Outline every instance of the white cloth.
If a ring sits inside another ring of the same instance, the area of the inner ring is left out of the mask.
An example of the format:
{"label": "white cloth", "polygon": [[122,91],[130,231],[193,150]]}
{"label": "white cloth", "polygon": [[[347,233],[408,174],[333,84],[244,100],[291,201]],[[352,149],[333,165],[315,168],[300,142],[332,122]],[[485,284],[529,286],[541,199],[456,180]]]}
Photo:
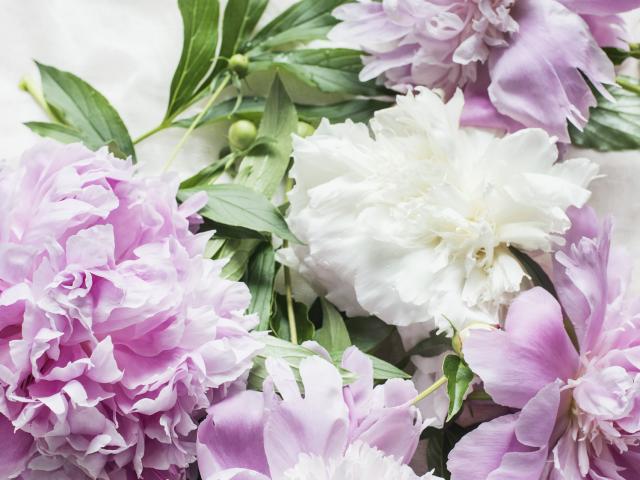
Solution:
{"label": "white cloth", "polygon": [[[47,121],[46,116],[28,94],[17,89],[20,79],[26,75],[40,83],[34,60],[74,73],[104,94],[121,115],[133,139],[151,129],[162,120],[167,104],[171,79],[180,56],[182,41],[182,24],[176,0],[0,0],[0,43],[2,47],[0,58],[0,159],[15,160],[39,138],[21,123],[28,121]],[[226,124],[198,129],[184,146],[172,165],[182,178],[189,176],[216,159],[220,148],[225,145]],[[145,172],[159,172],[183,133],[184,129],[169,129],[141,142],[136,148],[141,169]],[[263,20],[264,24],[296,0],[272,0]]]}

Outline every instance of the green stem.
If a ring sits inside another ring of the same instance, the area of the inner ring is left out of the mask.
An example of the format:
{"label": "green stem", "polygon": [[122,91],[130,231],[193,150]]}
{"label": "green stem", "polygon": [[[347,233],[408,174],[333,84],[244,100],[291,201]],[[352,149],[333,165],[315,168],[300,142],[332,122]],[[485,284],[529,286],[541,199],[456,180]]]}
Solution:
{"label": "green stem", "polygon": [[43,93],[39,87],[35,84],[31,78],[27,77],[23,77],[20,81],[18,85],[19,88],[29,94],[34,100],[42,109],[52,121],[57,123],[61,121],[60,120],[51,109],[45,99]]}
{"label": "green stem", "polygon": [[164,172],[168,171],[177,156],[178,153],[186,141],[210,107],[212,106],[229,82],[231,77],[231,76],[227,74],[218,87],[211,96],[209,100],[200,113],[198,114],[173,150],[163,169]]}
{"label": "green stem", "polygon": [[[287,308],[287,314],[290,333],[290,339],[293,344],[297,344],[298,342],[297,330],[295,318],[295,314],[293,302],[292,289],[292,283],[290,269],[286,266],[284,266],[284,271],[285,289]],[[291,178],[287,177],[285,185],[285,197],[293,186],[293,182]],[[288,248],[288,240],[283,240],[283,248]]]}
{"label": "green stem", "polygon": [[618,77],[617,79],[616,77],[616,82],[624,89],[629,91],[640,95],[640,86],[628,81],[629,80],[623,79],[625,78]]}
{"label": "green stem", "polygon": [[436,391],[443,385],[447,383],[447,378],[444,376],[442,376],[433,384],[425,390],[418,395],[411,403],[414,405],[418,403],[428,396]]}
{"label": "green stem", "polygon": [[[288,267],[284,266],[285,293],[286,297],[287,313],[290,335],[290,341],[294,344],[298,344],[298,338],[292,292],[292,288],[291,273]],[[288,243],[286,240],[282,243],[284,248],[288,248]]]}
{"label": "green stem", "polygon": [[141,135],[132,142],[135,144],[137,144],[149,137],[169,127],[169,123],[163,122],[154,128],[145,133]]}

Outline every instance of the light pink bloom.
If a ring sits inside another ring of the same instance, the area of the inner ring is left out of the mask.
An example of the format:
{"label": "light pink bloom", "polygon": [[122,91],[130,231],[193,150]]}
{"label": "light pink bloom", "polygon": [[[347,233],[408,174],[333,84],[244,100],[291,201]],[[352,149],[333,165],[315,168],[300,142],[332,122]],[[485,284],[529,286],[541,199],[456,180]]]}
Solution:
{"label": "light pink bloom", "polygon": [[104,149],[94,153],[82,146],[44,142],[25,153],[18,168],[0,170],[0,412],[0,443],[14,447],[2,450],[2,478],[38,478],[128,480],[160,470],[164,478],[181,479],[184,467],[195,460],[195,412],[210,405],[211,396],[244,375],[261,345],[248,334],[257,319],[243,315],[250,298],[245,285],[220,279],[221,263],[202,258],[208,234],[195,235],[189,231],[189,218],[203,205],[201,196],[178,206],[175,199],[177,182],[168,178],[137,178],[130,163],[114,158]]}
{"label": "light pink bloom", "polygon": [[543,128],[563,141],[568,141],[567,120],[581,128],[586,123],[590,107],[597,102],[584,76],[599,90],[604,92],[603,85],[614,81],[614,68],[599,46],[625,47],[625,31],[618,13],[640,7],[640,0],[383,0],[379,2],[360,0],[337,8],[333,13],[342,22],[331,31],[330,38],[363,50],[366,54],[360,79],[367,80],[384,75],[386,86],[401,91],[417,86],[442,89],[447,98],[454,94],[456,87],[463,87],[467,101],[462,121],[467,125],[515,130],[525,127]]}
{"label": "light pink bloom", "polygon": [[606,222],[600,231],[593,211],[572,211],[573,228],[568,234],[566,247],[556,255],[556,285],[566,313],[575,326],[580,352],[575,349],[563,325],[563,312],[557,301],[543,289],[537,288],[520,295],[509,310],[504,331],[475,331],[463,347],[465,359],[483,381],[486,390],[497,403],[518,411],[483,424],[460,441],[450,455],[448,464],[453,480],[544,479],[634,480],[640,477],[640,338],[637,306],[627,301],[624,296],[628,275],[628,261],[617,252],[610,252],[610,225]]}
{"label": "light pink bloom", "polygon": [[[198,432],[198,463],[203,480],[288,479],[344,479],[375,478],[366,474],[367,463],[358,460],[382,461],[391,476],[376,472],[380,480],[418,479],[408,467],[402,465],[410,460],[416,448],[423,427],[419,410],[410,403],[417,393],[411,382],[395,379],[374,388],[372,362],[354,346],[343,355],[342,366],[358,375],[356,381],[344,387],[338,370],[327,360],[317,356],[304,359],[299,366],[304,389],[303,396],[288,365],[275,359],[267,359],[267,366],[270,376],[264,383],[264,392],[247,391],[231,396],[211,408],[209,417],[200,425]],[[352,476],[339,474],[345,469],[360,475]]]}

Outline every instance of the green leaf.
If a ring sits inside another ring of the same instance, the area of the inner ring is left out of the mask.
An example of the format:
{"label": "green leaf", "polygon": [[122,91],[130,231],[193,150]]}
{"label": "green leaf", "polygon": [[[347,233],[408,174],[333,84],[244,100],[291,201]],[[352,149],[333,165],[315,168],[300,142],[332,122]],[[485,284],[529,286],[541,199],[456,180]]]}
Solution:
{"label": "green leaf", "polygon": [[248,11],[248,16],[247,21],[245,27],[245,37],[250,36],[257,24],[261,18],[270,0],[251,0],[251,5]]}
{"label": "green leaf", "polygon": [[[211,124],[223,121],[232,121],[238,119],[247,119],[253,121],[258,121],[262,116],[265,106],[265,99],[258,97],[244,97],[239,105],[236,106],[237,99],[233,98],[212,106],[207,111],[196,125],[196,128],[206,124]],[[178,127],[189,128],[194,121],[196,117],[194,116],[189,118],[181,119],[171,125]]]}
{"label": "green leaf", "polygon": [[451,338],[447,337],[445,333],[437,334],[435,330],[431,332],[429,337],[421,341],[407,352],[407,357],[410,357],[414,355],[419,355],[425,357],[434,357],[452,349]]}
{"label": "green leaf", "polygon": [[574,125],[569,125],[569,131],[573,145],[600,151],[609,151],[632,150],[640,148],[640,81],[627,77],[623,77],[618,80],[625,88],[616,85],[606,86],[607,90],[613,95],[614,101],[608,100],[596,91],[597,106],[590,109],[589,121],[581,133]]}
{"label": "green leaf", "polygon": [[[54,133],[56,139],[70,135],[72,130],[79,133],[79,139],[89,148],[94,150],[113,142],[124,155],[129,156],[135,161],[135,150],[127,129],[121,118],[105,97],[86,82],[73,74],[37,62],[40,73],[45,100],[63,121],[64,126],[57,129],[49,126],[48,133]],[[36,128],[40,128],[39,134],[46,132],[42,125],[36,123]]]}
{"label": "green leaf", "polygon": [[259,32],[255,36],[250,43],[250,48],[263,50],[294,42],[304,42],[316,39],[324,39],[332,26],[337,23],[337,19],[332,15],[332,11],[338,6],[347,2],[349,0],[302,0],[292,6],[273,20]]}
{"label": "green leaf", "polygon": [[180,185],[180,189],[184,190],[196,187],[201,185],[205,185],[213,183],[224,172],[226,165],[236,157],[236,153],[230,153],[230,154],[218,160],[204,168],[197,173],[185,180]]}
{"label": "green leaf", "polygon": [[42,122],[26,122],[25,125],[38,135],[55,139],[63,143],[70,143],[82,141],[82,136],[80,132],[74,128],[66,125],[54,123]]}
{"label": "green leaf", "polygon": [[321,328],[316,332],[314,339],[321,345],[329,351],[343,351],[351,345],[351,341],[342,315],[322,297],[321,302],[323,323]]}
{"label": "green leaf", "polygon": [[476,427],[462,427],[453,422],[445,425],[443,429],[437,429],[433,427],[428,427],[420,437],[427,440],[427,468],[434,469],[434,473],[445,480],[449,480],[451,476],[446,465],[449,453],[460,439]]}
{"label": "green leaf", "polygon": [[[373,367],[373,379],[377,381],[384,381],[395,378],[406,379],[411,379],[410,375],[391,364],[375,356],[367,354],[367,357],[372,361]],[[336,365],[341,362],[343,351],[329,351],[333,361]]]}
{"label": "green leaf", "polygon": [[263,12],[266,7],[266,2],[258,0],[231,0],[226,3],[224,13],[222,27],[222,37],[219,52],[219,58],[226,60],[217,62],[213,69],[202,84],[206,85],[210,84],[219,73],[226,68],[228,59],[238,52],[242,42],[255,26],[255,15],[260,8]]}
{"label": "green leaf", "polygon": [[365,100],[355,99],[328,105],[314,106],[316,105],[296,105],[299,118],[310,123],[317,123],[321,118],[326,118],[332,123],[343,122],[350,118],[353,122],[366,122],[371,119],[375,111],[389,107],[393,104],[386,102],[374,100]]}
{"label": "green leaf", "polygon": [[531,280],[535,286],[540,286],[557,298],[558,296],[555,288],[549,277],[539,264],[536,262],[527,254],[515,247],[511,246],[510,245],[509,250],[515,257],[529,276],[530,276]]}
{"label": "green leaf", "polygon": [[394,332],[394,327],[375,317],[355,317],[353,318],[346,318],[345,323],[352,343],[365,353],[371,353]]}
{"label": "green leaf", "polygon": [[244,186],[229,184],[218,184],[179,190],[177,197],[181,201],[203,190],[208,196],[207,205],[200,211],[201,215],[215,222],[227,225],[241,227],[260,232],[266,232],[274,234],[285,240],[299,242],[290,231],[281,213],[261,194]]}
{"label": "green leaf", "polygon": [[450,355],[445,358],[443,366],[443,372],[447,380],[447,390],[450,402],[448,412],[447,421],[449,421],[459,412],[462,407],[465,395],[474,376],[474,374],[464,360],[456,355]]}
{"label": "green leaf", "polygon": [[250,239],[235,240],[231,239],[226,241],[216,254],[216,259],[229,259],[222,271],[222,277],[235,281],[240,280],[245,274],[250,258],[255,250],[261,242],[260,240]]}
{"label": "green leaf", "polygon": [[640,44],[634,43],[636,44],[630,44],[628,50],[612,47],[604,47],[603,49],[612,62],[616,65],[619,65],[629,58],[633,58],[640,59]]}
{"label": "green leaf", "polygon": [[[306,358],[317,355],[314,351],[302,346],[293,344],[284,340],[265,335],[259,339],[265,344],[264,349],[259,352],[254,361],[254,365],[250,373],[248,381],[248,388],[255,390],[262,390],[262,386],[264,381],[268,375],[265,364],[267,358],[280,358],[287,362],[292,369],[300,388],[303,388],[299,372],[300,363]],[[337,367],[345,384],[352,383],[356,378],[354,374],[338,366]]]}
{"label": "green leaf", "polygon": [[248,287],[251,294],[251,302],[248,309],[249,312],[258,314],[260,319],[260,323],[256,330],[263,331],[269,329],[269,322],[271,315],[273,300],[273,295],[275,271],[275,254],[272,246],[268,243],[263,243],[255,252],[251,258],[248,266],[246,275],[244,280]]}
{"label": "green leaf", "polygon": [[360,51],[340,48],[325,48],[321,49],[300,49],[286,52],[264,53],[252,59],[250,65],[250,72],[255,72],[276,69],[287,72],[306,84],[311,86],[323,92],[373,96],[383,94],[385,90],[376,85],[374,81],[363,82],[359,81],[359,73],[363,68]]}
{"label": "green leaf", "polygon": [[265,146],[263,155],[253,154],[245,157],[240,166],[236,182],[256,190],[271,198],[280,184],[285,174],[289,164],[292,147],[292,133],[297,129],[297,117],[295,108],[280,79],[277,75],[272,85],[270,93],[266,103],[264,114],[258,132],[258,137],[268,137],[276,140],[276,145]]}
{"label": "green leaf", "polygon": [[[280,338],[288,340],[291,338],[287,309],[286,297],[282,295],[276,295],[275,306],[273,314],[270,321],[271,327],[275,334]],[[299,342],[302,342],[313,339],[315,334],[315,327],[309,318],[309,310],[306,305],[293,301],[294,313],[294,317],[296,325],[296,330]]]}
{"label": "green leaf", "polygon": [[370,360],[372,360],[373,366],[373,372],[374,380],[383,381],[390,379],[396,378],[405,379],[410,379],[411,375],[408,374],[402,370],[387,362],[375,356],[367,354]]}
{"label": "green leaf", "polygon": [[206,89],[207,85],[204,81],[208,76],[215,57],[218,42],[219,0],[177,0],[183,23],[183,45],[180,59],[171,83],[169,100],[165,120],[170,120],[187,107],[199,93]]}
{"label": "green leaf", "polygon": [[[389,107],[391,103],[375,100],[368,100],[354,99],[328,105],[307,105],[295,104],[299,119],[317,125],[322,118],[326,118],[332,123],[343,122],[349,119],[355,122],[367,122],[373,115],[375,111]],[[258,123],[262,117],[265,107],[265,99],[258,97],[244,97],[236,109],[236,99],[231,99],[213,106],[207,111],[196,125],[196,128],[203,125],[212,124],[222,121],[234,121],[238,119],[246,119]],[[195,121],[195,116],[176,121],[171,126],[187,128]]]}

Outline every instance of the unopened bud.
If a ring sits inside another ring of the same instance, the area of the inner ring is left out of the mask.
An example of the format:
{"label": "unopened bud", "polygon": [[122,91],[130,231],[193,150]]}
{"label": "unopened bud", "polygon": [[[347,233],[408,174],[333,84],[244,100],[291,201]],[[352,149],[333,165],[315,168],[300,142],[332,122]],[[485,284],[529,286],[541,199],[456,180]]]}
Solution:
{"label": "unopened bud", "polygon": [[463,345],[465,341],[469,338],[473,330],[481,330],[492,331],[498,329],[495,325],[479,322],[475,322],[470,324],[466,327],[461,330],[456,332],[452,340],[452,348],[459,356],[463,357]]}
{"label": "unopened bud", "polygon": [[315,132],[315,128],[311,125],[308,123],[302,121],[298,121],[297,125],[297,129],[296,131],[297,135],[303,138],[307,137],[311,135]]}
{"label": "unopened bud", "polygon": [[229,60],[228,64],[228,68],[232,71],[236,73],[238,77],[243,78],[247,75],[249,68],[249,61],[248,57],[242,54],[234,54]]}
{"label": "unopened bud", "polygon": [[257,130],[254,124],[247,120],[238,120],[230,126],[228,133],[229,142],[232,148],[242,151],[250,147],[257,137]]}

